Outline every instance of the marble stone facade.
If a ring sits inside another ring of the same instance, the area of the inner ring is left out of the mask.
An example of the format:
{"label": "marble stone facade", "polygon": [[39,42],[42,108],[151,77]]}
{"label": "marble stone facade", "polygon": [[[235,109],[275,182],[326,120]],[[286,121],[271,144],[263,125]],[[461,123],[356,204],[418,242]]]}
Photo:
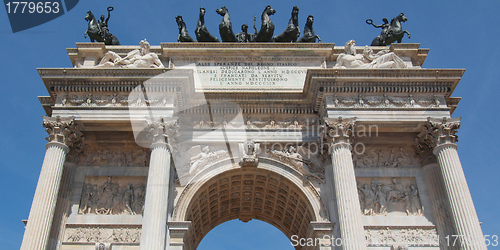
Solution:
{"label": "marble stone facade", "polygon": [[[463,73],[464,69],[427,69],[422,65],[429,51],[418,44],[392,44],[389,48],[391,57],[397,57],[400,68],[357,68],[335,67],[344,47],[329,43],[307,44],[267,44],[163,43],[158,46],[152,45],[138,64],[155,63],[156,67],[102,67],[102,57],[111,55],[122,58],[140,48],[136,46],[106,46],[100,43],[77,43],[75,48],[67,49],[73,68],[43,68],[37,69],[50,95],[39,98],[47,114],[44,124],[49,134],[46,154],[37,188],[21,249],[194,249],[211,229],[231,219],[249,220],[258,219],[274,225],[289,237],[317,239],[323,245],[295,247],[299,249],[370,249],[380,247],[395,249],[453,249],[442,242],[443,237],[454,234],[483,236],[456,150],[456,133],[461,121],[450,118],[460,99],[451,96]],[[464,249],[487,249],[484,245],[460,241]],[[360,54],[365,47],[353,47]],[[371,47],[378,54],[382,47]]]}

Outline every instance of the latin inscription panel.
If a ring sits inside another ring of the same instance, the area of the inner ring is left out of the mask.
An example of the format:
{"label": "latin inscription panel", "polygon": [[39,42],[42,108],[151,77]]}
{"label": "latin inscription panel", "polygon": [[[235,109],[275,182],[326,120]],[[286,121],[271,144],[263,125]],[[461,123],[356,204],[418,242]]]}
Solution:
{"label": "latin inscription panel", "polygon": [[307,69],[321,68],[325,58],[311,57],[267,57],[251,58],[245,57],[243,58],[215,58],[211,60],[204,58],[192,58],[172,59],[176,68],[189,69],[193,69],[196,91],[211,92],[218,91],[267,92],[274,90],[296,92],[302,92],[304,86]]}

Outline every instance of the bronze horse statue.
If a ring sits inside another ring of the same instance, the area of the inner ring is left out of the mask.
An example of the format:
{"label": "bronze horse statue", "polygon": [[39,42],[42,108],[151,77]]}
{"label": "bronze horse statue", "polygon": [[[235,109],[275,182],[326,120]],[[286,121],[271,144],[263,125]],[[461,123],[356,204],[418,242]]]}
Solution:
{"label": "bronze horse statue", "polygon": [[[399,43],[401,43],[402,39],[403,38],[405,33],[407,34],[409,39],[412,35],[407,31],[402,29],[402,27],[401,23],[407,21],[407,19],[404,15],[404,13],[400,13],[398,16],[392,19],[388,28],[387,29],[387,34],[382,34],[374,38],[371,44],[371,46],[385,46],[397,41]],[[368,19],[366,23],[371,24],[369,19]]]}
{"label": "bronze horse statue", "polygon": [[232,27],[232,23],[231,23],[229,14],[228,10],[225,6],[221,8],[216,10],[217,13],[222,16],[222,20],[220,24],[219,25],[219,30],[222,41],[223,42],[238,42],[238,41],[233,31]]}
{"label": "bronze horse statue", "polygon": [[[88,34],[89,37],[91,42],[103,42],[107,45],[120,45],[120,44],[116,36],[112,35],[111,33],[107,33],[107,37],[104,37],[101,28],[96,20],[96,19],[93,13],[89,10],[86,14],[85,19],[88,23],[88,28],[84,35],[85,39],[86,38]],[[108,7],[108,15],[112,8],[113,7]]]}
{"label": "bronze horse statue", "polygon": [[321,41],[321,40],[319,36],[315,34],[314,30],[312,26],[314,21],[314,17],[311,15],[310,14],[307,18],[307,20],[304,28],[304,32],[303,36],[299,39],[298,38],[297,42],[304,43],[315,43],[317,37],[319,44]]}
{"label": "bronze horse statue", "polygon": [[178,42],[196,42],[188,33],[187,28],[186,30],[186,25],[184,22],[181,15],[180,17],[180,15],[176,17],[176,21],[178,25],[179,33],[178,38]]}
{"label": "bronze horse statue", "polygon": [[198,21],[197,26],[195,30],[196,38],[198,42],[219,42],[219,39],[211,34],[208,30],[205,25],[204,17],[205,13],[206,12],[204,8],[200,8],[199,20]]}
{"label": "bronze horse statue", "polygon": [[296,6],[294,6],[291,13],[291,17],[289,21],[288,25],[284,32],[278,35],[273,37],[270,42],[296,42],[298,37],[300,36],[300,31],[298,23],[298,18],[299,8]]}
{"label": "bronze horse statue", "polygon": [[261,28],[258,33],[255,39],[255,42],[268,42],[272,39],[275,27],[270,18],[270,16],[276,13],[274,9],[273,10],[269,4],[264,10],[261,16],[261,22],[262,20]]}

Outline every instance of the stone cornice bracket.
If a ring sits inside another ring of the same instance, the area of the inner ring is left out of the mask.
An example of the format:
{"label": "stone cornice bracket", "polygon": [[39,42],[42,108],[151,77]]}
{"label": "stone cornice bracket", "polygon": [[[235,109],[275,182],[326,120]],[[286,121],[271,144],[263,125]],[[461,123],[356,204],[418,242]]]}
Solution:
{"label": "stone cornice bracket", "polygon": [[356,117],[348,118],[343,118],[340,116],[337,118],[324,118],[324,123],[322,127],[322,133],[321,131],[323,141],[327,143],[327,145],[332,146],[339,144],[346,144],[350,146],[353,140],[355,131],[356,121]]}
{"label": "stone cornice bracket", "polygon": [[158,121],[150,120],[146,119],[147,126],[146,130],[147,132],[146,136],[150,143],[152,147],[159,144],[167,144],[169,149],[172,150],[172,145],[174,145],[179,135],[178,129],[179,127],[177,116],[168,120],[162,117]]}
{"label": "stone cornice bracket", "polygon": [[449,118],[445,117],[441,118],[436,118],[428,117],[428,121],[422,132],[418,136],[418,140],[422,143],[427,144],[428,148],[434,149],[434,154],[439,147],[439,146],[446,145],[453,145],[456,147],[455,143],[458,142],[458,136],[455,134],[460,127],[460,122],[461,118]]}
{"label": "stone cornice bracket", "polygon": [[75,121],[75,117],[62,118],[59,116],[53,117],[49,117],[43,116],[43,125],[46,131],[49,135],[46,139],[48,142],[48,146],[49,144],[58,143],[63,144],[69,148],[75,145],[75,146],[80,145],[83,140],[83,134],[79,125]]}

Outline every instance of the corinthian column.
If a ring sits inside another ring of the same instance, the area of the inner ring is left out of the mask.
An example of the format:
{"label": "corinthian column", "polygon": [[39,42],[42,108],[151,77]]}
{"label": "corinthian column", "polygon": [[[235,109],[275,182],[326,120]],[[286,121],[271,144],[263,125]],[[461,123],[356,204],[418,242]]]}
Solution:
{"label": "corinthian column", "polygon": [[62,118],[58,117],[44,117],[43,124],[50,137],[45,138],[49,141],[46,146],[47,149],[41,170],[29,216],[21,248],[23,250],[46,249],[48,242],[55,210],[65,159],[70,147],[82,139],[82,134],[79,130],[78,125],[75,124],[74,117],[68,118]]}
{"label": "corinthian column", "polygon": [[[450,206],[451,213],[458,239],[460,249],[487,249],[485,243],[477,215],[457,152],[457,144],[458,138],[455,134],[460,126],[460,118],[450,119],[445,118],[439,119],[429,117],[427,126],[423,132],[419,135],[421,141],[425,142],[433,149],[433,153],[436,155],[442,175],[447,198]],[[452,236],[450,236],[450,242],[452,242]]]}
{"label": "corinthian column", "polygon": [[329,145],[329,149],[331,153],[333,171],[333,179],[335,187],[335,191],[337,200],[339,227],[342,240],[342,249],[367,249],[364,230],[360,210],[360,206],[351,151],[352,147],[351,145],[355,127],[355,118],[343,119],[340,117],[337,119],[325,118],[325,137]]}
{"label": "corinthian column", "polygon": [[151,142],[151,154],[148,175],[142,228],[142,232],[140,245],[140,249],[145,250],[157,249],[161,250],[165,249],[167,238],[168,240],[167,221],[167,210],[169,187],[171,157],[169,141],[173,141],[171,137],[176,133],[177,124],[176,120],[165,121],[161,117],[160,121],[148,121],[148,137]]}

